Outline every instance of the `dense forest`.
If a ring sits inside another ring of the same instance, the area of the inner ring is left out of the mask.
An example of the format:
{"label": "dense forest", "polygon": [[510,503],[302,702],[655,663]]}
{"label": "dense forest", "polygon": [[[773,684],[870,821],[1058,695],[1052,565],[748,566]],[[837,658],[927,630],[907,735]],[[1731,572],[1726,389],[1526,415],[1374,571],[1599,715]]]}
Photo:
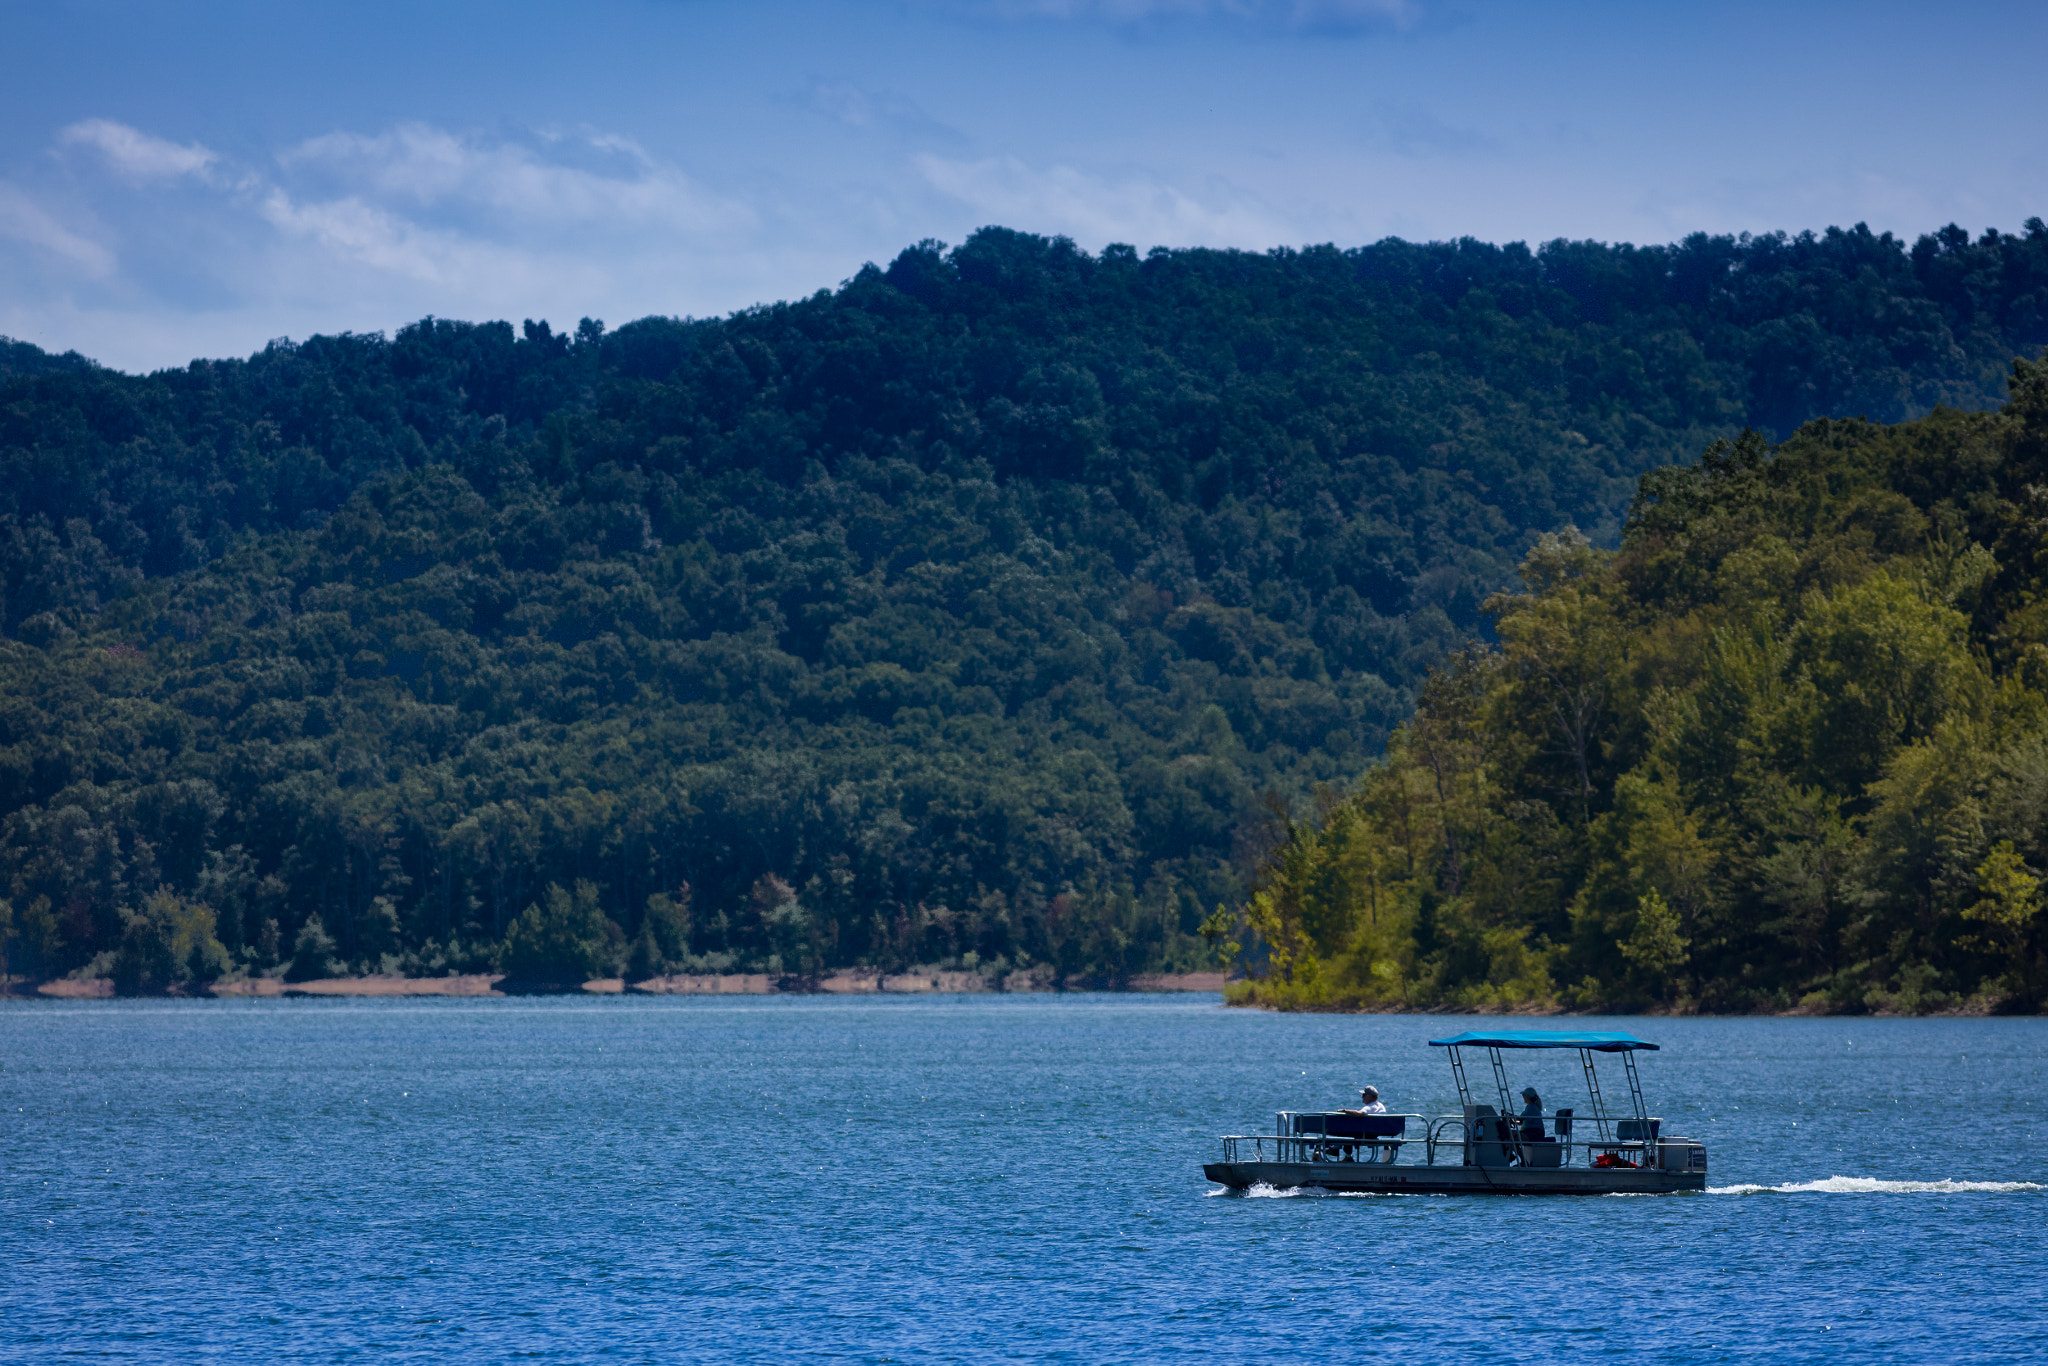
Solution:
{"label": "dense forest", "polygon": [[[1721,461],[1768,485],[1789,456],[1764,461],[1754,436],[1688,475],[1655,474],[1613,559],[1639,480],[1752,428],[1777,441],[1817,416],[1861,416],[1996,449],[2009,362],[2048,341],[2048,229],[2034,219],[2019,236],[1948,229],[1911,243],[1859,229],[1635,246],[1385,242],[1353,250],[1082,252],[1066,241],[988,228],[953,250],[929,241],[814,297],[710,320],[647,319],[621,327],[422,321],[390,335],[331,335],[140,377],[0,342],[0,944],[15,975],[111,975],[130,992],[248,972],[441,971],[490,967],[533,977],[745,968],[801,978],[840,964],[947,964],[1099,981],[1211,963],[1230,908],[1285,902],[1272,860],[1335,829],[1274,811],[1363,812],[1441,724],[1452,696],[1488,697],[1533,608],[1495,594],[1561,555],[1560,588],[1707,631],[1733,629],[1688,597],[1630,599],[1654,543],[1670,585],[1694,584],[1674,518],[1715,503]],[[1764,923],[1818,914],[1815,945],[1905,921],[1829,894],[1826,913],[1782,910],[1717,863],[1711,895],[1612,872],[1592,846],[1634,837],[1613,811],[1675,791],[1700,823],[1752,799],[1643,756],[1677,730],[1682,683],[1651,671],[1599,697],[1576,805],[1552,793],[1545,741],[1507,801],[1549,803],[1540,887],[1512,914],[1471,889],[1488,854],[1419,842],[1382,928],[1411,947],[1360,956],[1351,900],[1307,950],[1288,928],[1239,940],[1280,986],[1359,964],[1373,999],[1451,1000],[1481,984],[1531,996],[1627,990],[1708,1003],[1774,1000],[1818,981],[1889,981],[1879,960],[1743,969]],[[1967,579],[1985,554],[2018,573],[1973,497],[2017,497],[1994,469],[1946,502],[1916,503],[1865,557],[1928,555],[1904,541],[1932,526]],[[1816,829],[1871,839],[1884,804],[1857,784],[1899,781],[1887,757],[1796,776]],[[1816,593],[1925,594],[1905,569],[1798,569],[1785,582]],[[1625,953],[1650,889],[1678,916],[1664,976]],[[1806,429],[1787,450],[1858,448],[1944,439],[1841,424]],[[1960,646],[1995,700],[2015,666],[1981,633]],[[1923,961],[1924,932],[1882,962]],[[1702,823],[1704,841],[1763,837]]]}
{"label": "dense forest", "polygon": [[1714,445],[1700,462],[1647,475],[1618,551],[1600,551],[1571,530],[1542,537],[1524,562],[1521,589],[1488,602],[1497,643],[1460,652],[1428,681],[1418,711],[1356,788],[1284,828],[1268,854],[1247,916],[1217,915],[1209,932],[1264,947],[1264,978],[1239,990],[1241,998],[1301,1007],[1448,1004],[1817,1011],[2040,1010],[2048,986],[2038,869],[2048,868],[2048,363],[2019,362],[2003,413],[1940,412],[1911,423],[1815,420],[1774,451],[1756,432]]}

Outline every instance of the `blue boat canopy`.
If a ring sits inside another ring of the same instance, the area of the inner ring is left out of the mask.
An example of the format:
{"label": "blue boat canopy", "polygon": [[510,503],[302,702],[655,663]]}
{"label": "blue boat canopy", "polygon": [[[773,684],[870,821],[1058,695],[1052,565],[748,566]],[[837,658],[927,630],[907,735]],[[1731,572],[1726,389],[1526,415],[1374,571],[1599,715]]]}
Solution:
{"label": "blue boat canopy", "polygon": [[1465,1032],[1449,1038],[1428,1041],[1431,1047],[1468,1046],[1502,1048],[1564,1048],[1611,1052],[1642,1050],[1658,1051],[1660,1046],[1620,1032],[1520,1030],[1493,1032]]}

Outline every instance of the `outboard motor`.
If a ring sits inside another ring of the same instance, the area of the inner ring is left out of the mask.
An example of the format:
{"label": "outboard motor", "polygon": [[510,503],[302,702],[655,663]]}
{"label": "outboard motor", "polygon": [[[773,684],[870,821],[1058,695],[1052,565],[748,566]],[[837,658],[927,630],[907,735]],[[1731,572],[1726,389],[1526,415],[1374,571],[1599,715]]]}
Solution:
{"label": "outboard motor", "polygon": [[1656,1165],[1664,1171],[1694,1173],[1705,1173],[1707,1169],[1706,1149],[1703,1143],[1689,1138],[1667,1137],[1659,1142],[1656,1149]]}

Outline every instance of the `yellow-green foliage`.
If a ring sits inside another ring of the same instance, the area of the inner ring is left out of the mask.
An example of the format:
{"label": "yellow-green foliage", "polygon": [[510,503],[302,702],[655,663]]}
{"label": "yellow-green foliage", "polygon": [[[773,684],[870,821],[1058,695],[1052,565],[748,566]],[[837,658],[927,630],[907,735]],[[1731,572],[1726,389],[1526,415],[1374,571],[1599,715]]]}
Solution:
{"label": "yellow-green foliage", "polygon": [[126,996],[160,991],[176,984],[198,985],[218,979],[231,968],[231,958],[216,936],[217,918],[213,908],[181,898],[167,890],[159,890],[147,900],[141,912],[127,915],[122,939],[111,961],[110,975],[119,994]]}
{"label": "yellow-green foliage", "polygon": [[1816,421],[1774,451],[1753,434],[1646,478],[1618,552],[1599,551],[1573,531],[1542,537],[1526,557],[1523,592],[1491,600],[1497,644],[1465,654],[1430,680],[1417,715],[1349,793],[1284,826],[1243,917],[1245,959],[1257,973],[1232,999],[1287,1008],[1506,1007],[1825,1010],[2038,1009],[2048,985],[2039,902],[2048,838],[2048,367],[2020,362],[2002,414],[1942,411],[1901,425]]}

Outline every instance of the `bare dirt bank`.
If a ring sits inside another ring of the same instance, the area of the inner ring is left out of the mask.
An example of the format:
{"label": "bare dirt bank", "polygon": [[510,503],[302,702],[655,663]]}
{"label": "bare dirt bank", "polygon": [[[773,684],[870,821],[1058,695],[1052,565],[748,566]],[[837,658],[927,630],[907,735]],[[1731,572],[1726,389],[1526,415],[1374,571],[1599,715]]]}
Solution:
{"label": "bare dirt bank", "polygon": [[251,996],[310,996],[386,997],[399,996],[477,996],[496,995],[495,986],[500,979],[495,975],[472,974],[430,978],[409,978],[390,976],[320,979],[291,983],[276,979],[252,979],[216,985],[209,994],[218,997]]}
{"label": "bare dirt bank", "polygon": [[[674,975],[627,983],[617,977],[584,982],[580,990],[593,994],[720,995],[821,994],[1015,994],[1063,989],[1042,972],[1013,972],[1001,978],[959,970],[915,969],[900,974],[847,968],[818,979],[773,978],[765,974]],[[493,973],[427,978],[373,976],[320,979],[291,983],[275,978],[249,978],[217,983],[207,989],[178,993],[226,998],[271,997],[350,997],[503,996],[530,991]],[[1121,989],[1136,992],[1221,992],[1226,975],[1217,972],[1136,977]],[[111,978],[49,980],[32,988],[38,996],[63,999],[101,999],[115,996]],[[1098,989],[1092,984],[1068,983],[1064,989]]]}
{"label": "bare dirt bank", "polygon": [[1222,992],[1228,979],[1224,972],[1211,972],[1138,976],[1130,980],[1129,990],[1145,992]]}

